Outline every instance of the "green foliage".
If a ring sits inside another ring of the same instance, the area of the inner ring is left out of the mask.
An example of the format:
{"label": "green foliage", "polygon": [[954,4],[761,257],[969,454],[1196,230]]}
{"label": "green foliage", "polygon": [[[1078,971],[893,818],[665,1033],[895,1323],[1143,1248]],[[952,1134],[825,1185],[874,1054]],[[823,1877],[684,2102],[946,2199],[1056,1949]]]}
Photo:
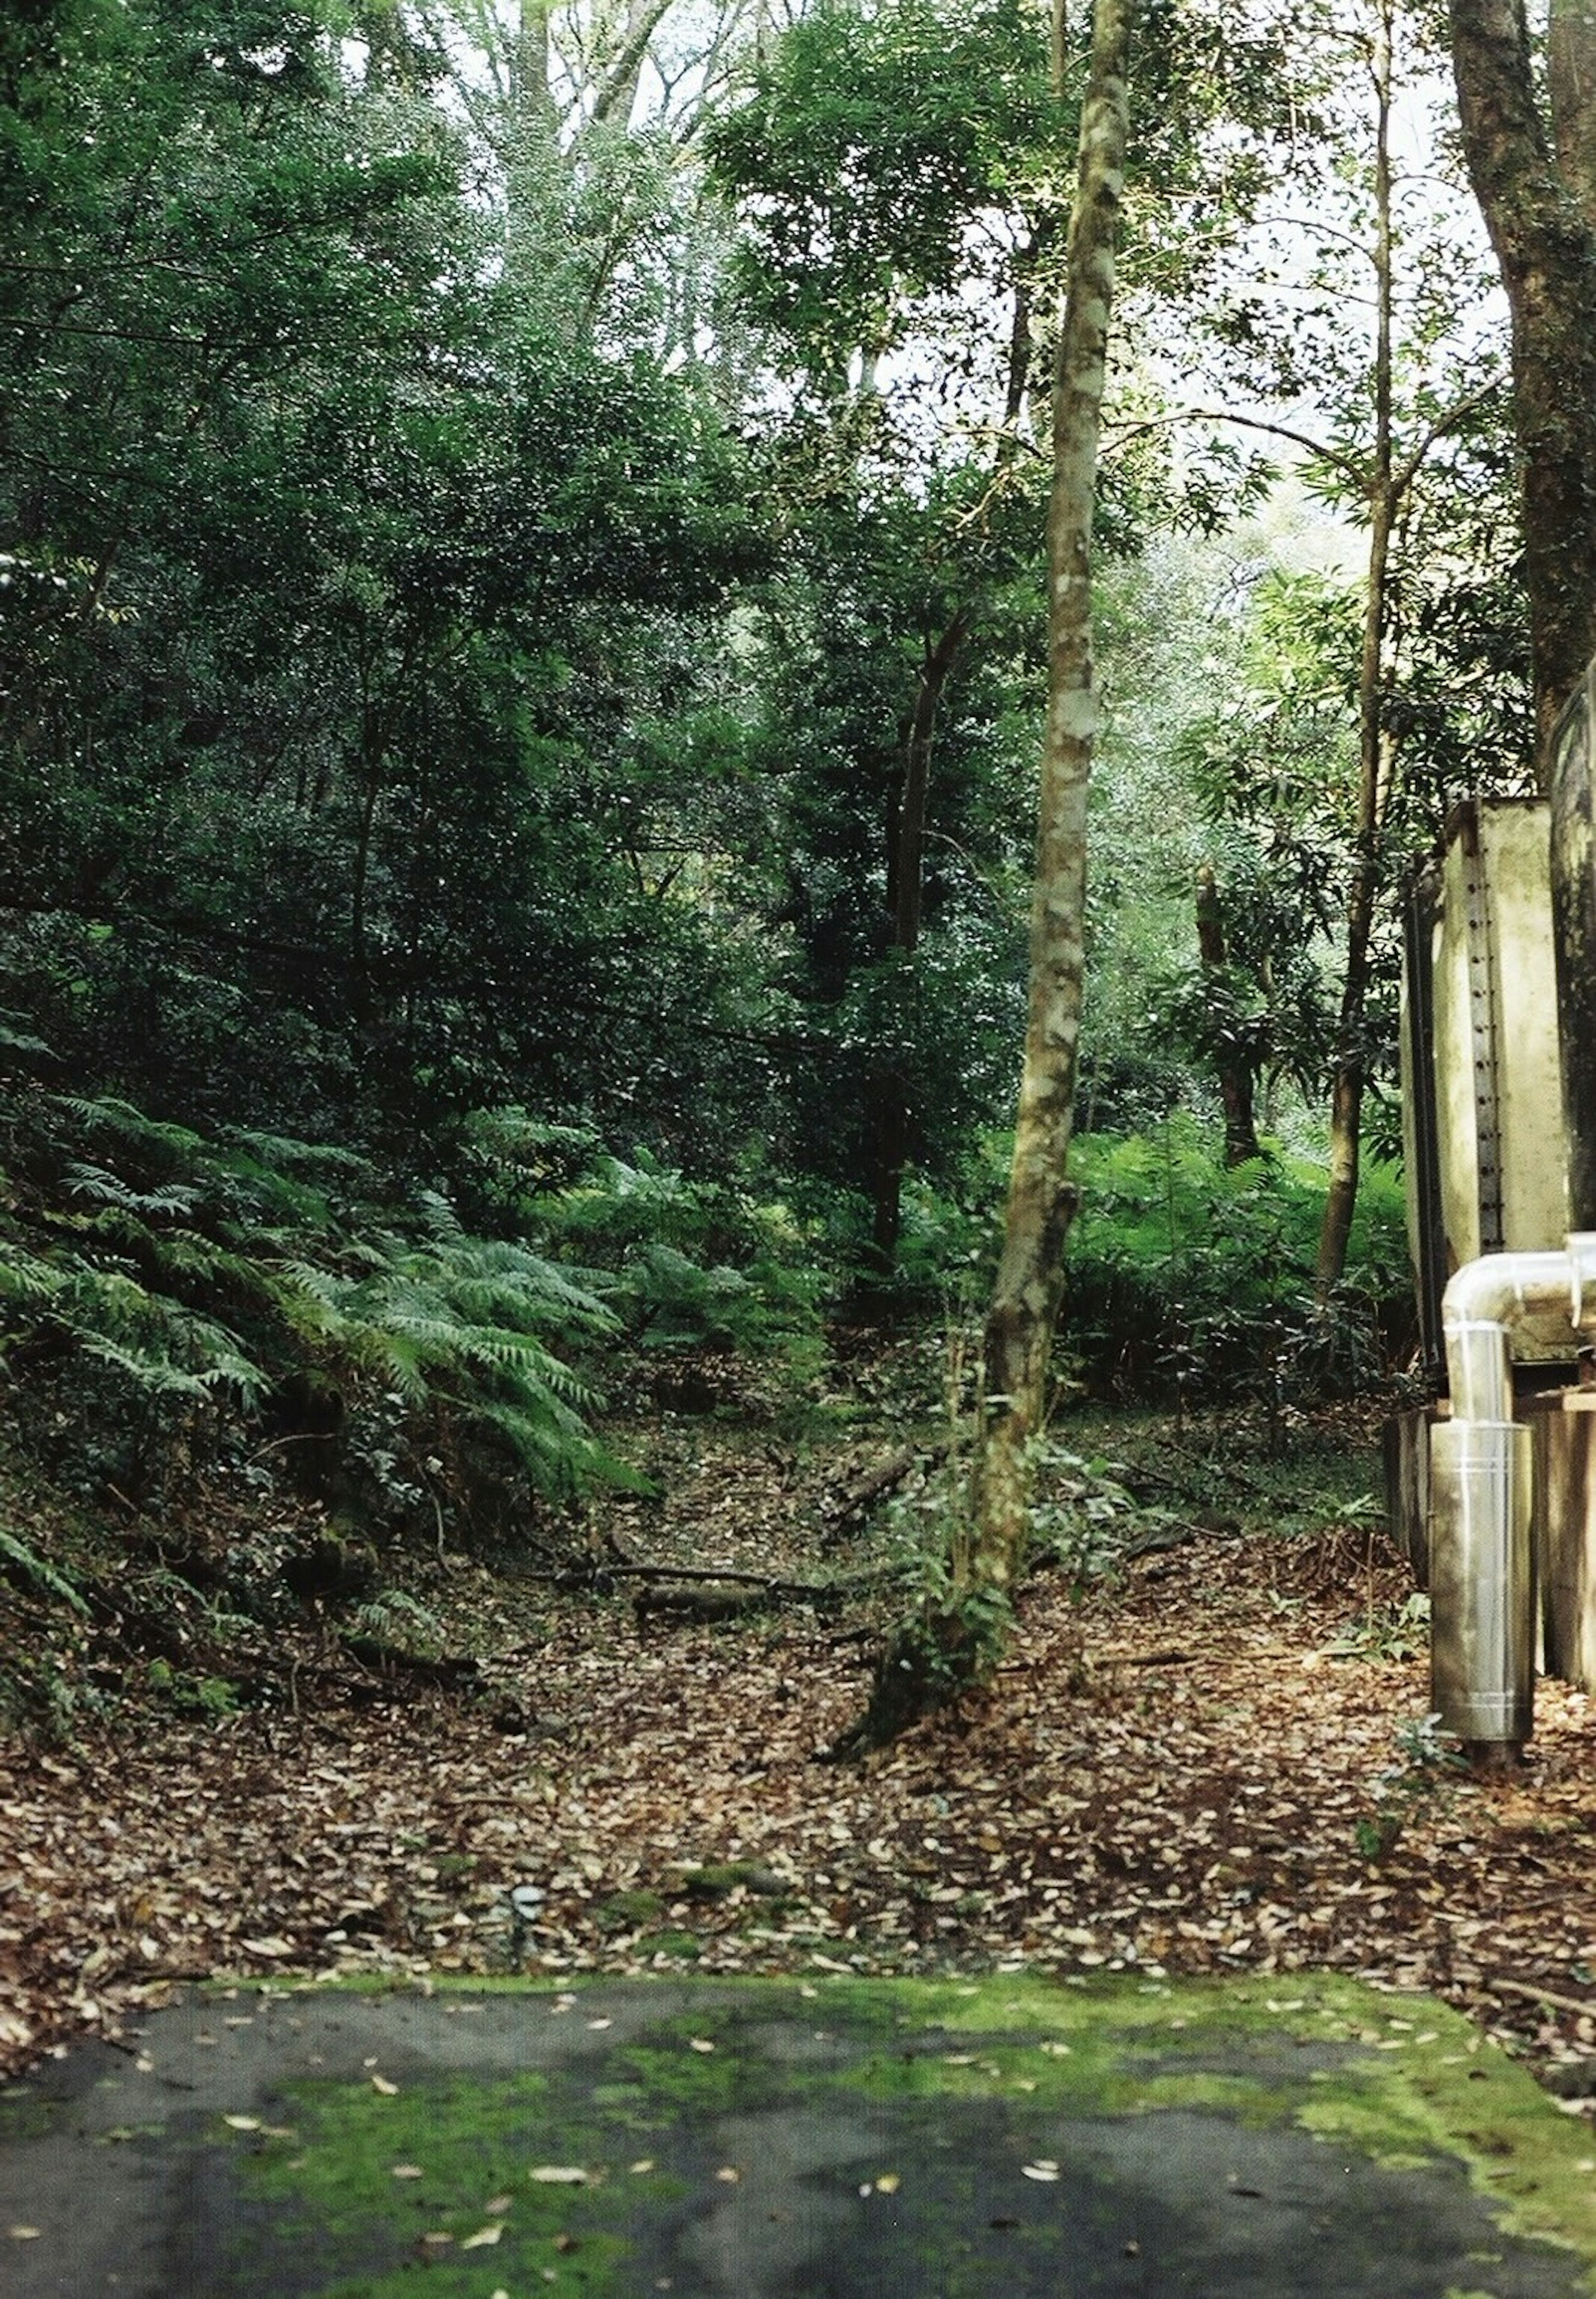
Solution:
{"label": "green foliage", "polygon": [[425,1658],[436,1658],[444,1649],[444,1630],[435,1613],[404,1590],[387,1588],[354,1609],[351,1616],[352,1629],[388,1647]]}
{"label": "green foliage", "polygon": [[1087,1459],[1045,1436],[1036,1445],[1029,1552],[1033,1564],[1060,1571],[1077,1597],[1090,1585],[1114,1574],[1122,1564],[1129,1539],[1163,1518],[1163,1513],[1141,1508],[1115,1473],[1115,1465],[1101,1458]]}
{"label": "green foliage", "polygon": [[199,1675],[178,1668],[162,1657],[150,1660],[145,1675],[151,1689],[163,1695],[179,1712],[218,1719],[235,1713],[239,1705],[237,1686],[222,1677]]}
{"label": "green foliage", "polygon": [[835,0],[795,21],[761,60],[747,100],[712,125],[708,141],[719,187],[745,202],[745,236],[741,247],[744,287],[763,315],[838,370],[861,344],[883,350],[901,333],[905,306],[954,287],[978,261],[969,220],[985,210],[1010,205],[1028,173],[1031,201],[1037,201],[1035,150],[1056,126],[1044,43],[1015,0],[978,0],[952,17],[927,0],[896,0],[868,12]]}
{"label": "green foliage", "polygon": [[779,1199],[762,1200],[733,1183],[693,1181],[639,1147],[629,1162],[605,1153],[591,1137],[567,1128],[556,1144],[544,1133],[526,1144],[533,1152],[555,1147],[579,1169],[562,1188],[529,1194],[523,1201],[526,1216],[564,1258],[580,1265],[583,1279],[631,1340],[649,1349],[706,1346],[786,1355],[795,1360],[811,1355],[819,1337],[818,1313],[826,1286],[813,1237]]}
{"label": "green foliage", "polygon": [[1407,1661],[1428,1652],[1430,1630],[1430,1599],[1425,1592],[1413,1590],[1401,1602],[1367,1608],[1345,1628],[1326,1650],[1334,1656],[1384,1663]]}
{"label": "green foliage", "polygon": [[9,1531],[0,1529],[0,1573],[13,1580],[20,1579],[81,1618],[87,1617],[88,1607],[74,1582],[29,1544]]}
{"label": "green foliage", "polygon": [[363,1471],[379,1514],[425,1520],[445,1505],[466,1517],[481,1512],[495,1475],[513,1506],[518,1481],[544,1493],[566,1491],[586,1476],[619,1472],[588,1434],[582,1414],[593,1393],[570,1360],[615,1331],[615,1316],[581,1283],[522,1243],[466,1235],[446,1200],[431,1191],[385,1192],[372,1170],[348,1154],[244,1130],[208,1138],[187,1127],[150,1120],[124,1100],[25,1096],[10,1105],[10,1150],[18,1186],[0,1220],[0,1348],[17,1376],[51,1379],[100,1474],[136,1487],[195,1451],[226,1446],[229,1432],[285,1420],[290,1442],[296,1413],[339,1436],[345,1467]]}
{"label": "green foliage", "polygon": [[[686,1133],[706,1089],[731,1106],[736,1069],[702,1024],[753,1002],[695,902],[657,899],[644,861],[665,798],[644,762],[682,719],[723,702],[715,647],[721,602],[753,553],[744,456],[698,368],[662,377],[642,314],[597,292],[522,294],[462,132],[428,90],[441,61],[388,24],[380,70],[362,77],[344,6],[257,1],[221,21],[192,0],[83,1],[22,46],[12,87],[0,77],[0,607],[7,631],[0,701],[0,982],[24,1029],[82,1076],[192,1121],[353,1142],[415,1174],[436,1169],[466,1109],[516,1095],[634,1127],[642,1075],[656,1141]],[[606,237],[619,194],[589,182],[583,213],[546,226]],[[701,842],[711,842],[720,744],[702,767]],[[562,246],[529,268],[570,278]]]}
{"label": "green foliage", "polygon": [[1093,1386],[1112,1393],[1215,1398],[1254,1394],[1267,1400],[1359,1392],[1383,1381],[1410,1314],[1401,1178],[1381,1166],[1366,1168],[1346,1283],[1322,1307],[1314,1301],[1313,1268],[1324,1181],[1312,1168],[1278,1155],[1227,1171],[1190,1119],[1172,1119],[1153,1137],[1086,1137],[1072,1155],[1083,1201],[1069,1240],[1066,1298],[1059,1337]]}
{"label": "green foliage", "polygon": [[1449,1785],[1467,1766],[1452,1736],[1444,1731],[1438,1713],[1403,1723],[1394,1733],[1396,1757],[1375,1782],[1373,1810],[1356,1823],[1355,1842],[1360,1856],[1371,1862],[1382,1861],[1390,1854],[1407,1829],[1418,1818],[1440,1816],[1446,1809]]}

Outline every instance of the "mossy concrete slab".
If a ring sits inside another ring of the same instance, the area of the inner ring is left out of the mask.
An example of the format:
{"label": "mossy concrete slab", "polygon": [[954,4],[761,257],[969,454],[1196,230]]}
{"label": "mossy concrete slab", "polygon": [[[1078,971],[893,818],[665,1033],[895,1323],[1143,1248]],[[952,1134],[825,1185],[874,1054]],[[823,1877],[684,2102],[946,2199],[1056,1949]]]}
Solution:
{"label": "mossy concrete slab", "polygon": [[1006,1974],[976,1982],[864,1981],[820,1971],[807,1979],[599,1983],[403,1991],[210,1989],[151,2018],[137,2054],[88,2049],[0,2096],[0,2287],[18,2299],[524,2299],[548,2291],[628,2299],[1086,2299],[1086,2295],[1377,2295],[1385,2299],[1556,2299],[1596,2288],[1596,2143],[1457,2015],[1428,1999],[1381,1995],[1333,1977],[1190,1985],[1129,1979],[1081,1988]]}

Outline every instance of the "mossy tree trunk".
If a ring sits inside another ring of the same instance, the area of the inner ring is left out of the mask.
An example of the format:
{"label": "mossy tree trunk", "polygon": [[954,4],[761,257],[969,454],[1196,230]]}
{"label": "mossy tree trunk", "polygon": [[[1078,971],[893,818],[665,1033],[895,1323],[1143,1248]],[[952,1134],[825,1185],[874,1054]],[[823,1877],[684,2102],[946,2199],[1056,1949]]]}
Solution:
{"label": "mossy tree trunk", "polygon": [[[1096,0],[1089,82],[1081,114],[1076,202],[1071,220],[1064,309],[1053,372],[1054,478],[1049,514],[1049,696],[1043,744],[1027,1027],[1003,1250],[985,1330],[985,1385],[969,1490],[957,1515],[948,1588],[898,1632],[883,1656],[868,1710],[833,1746],[835,1758],[879,1744],[991,1669],[1002,1643],[1010,1589],[1023,1565],[1033,1467],[1032,1442],[1043,1419],[1049,1349],[1062,1290],[1062,1255],[1076,1199],[1067,1178],[1084,965],[1086,799],[1099,708],[1093,669],[1090,545],[1128,119],[1128,57],[1135,0]],[[1055,14],[1055,78],[1060,75]]]}
{"label": "mossy tree trunk", "polygon": [[1049,519],[1049,693],[1041,767],[1027,1025],[1002,1251],[985,1332],[985,1393],[973,1479],[970,1526],[954,1596],[1006,1596],[1023,1564],[1032,1477],[1032,1447],[1043,1422],[1051,1340],[1063,1291],[1063,1253],[1076,1199],[1066,1175],[1075,1091],[1084,963],[1087,793],[1100,712],[1093,660],[1091,550],[1107,345],[1115,278],[1115,245],[1128,129],[1128,56],[1135,0],[1097,0],[1068,255],[1065,311],[1056,353],[1053,410],[1054,475]]}
{"label": "mossy tree trunk", "polygon": [[1464,150],[1469,174],[1493,245],[1512,318],[1512,367],[1525,544],[1521,571],[1526,598],[1543,784],[1550,775],[1550,732],[1596,645],[1596,32],[1589,0],[1552,0],[1549,71],[1542,81],[1523,0],[1450,0],[1451,38]]}

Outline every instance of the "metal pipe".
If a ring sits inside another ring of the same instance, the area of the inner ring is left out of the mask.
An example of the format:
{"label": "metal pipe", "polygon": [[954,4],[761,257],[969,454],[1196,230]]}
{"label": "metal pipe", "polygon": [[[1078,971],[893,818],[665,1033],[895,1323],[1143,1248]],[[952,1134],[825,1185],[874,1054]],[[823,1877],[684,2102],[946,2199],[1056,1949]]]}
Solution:
{"label": "metal pipe", "polygon": [[1577,1281],[1576,1266],[1570,1252],[1495,1253],[1465,1265],[1453,1274],[1442,1297],[1442,1319],[1454,1420],[1509,1423],[1513,1418],[1509,1329],[1524,1315],[1539,1310],[1559,1309],[1573,1299]]}
{"label": "metal pipe", "polygon": [[1437,1422],[1431,1433],[1431,1545],[1432,1704],[1447,1729],[1476,1751],[1518,1748],[1533,1732],[1534,1665],[1534,1583],[1531,1536],[1531,1433],[1527,1426],[1506,1422]]}
{"label": "metal pipe", "polygon": [[1596,1232],[1569,1238],[1566,1252],[1494,1253],[1467,1264],[1451,1277],[1442,1299],[1442,1322],[1453,1416],[1432,1431],[1431,1483],[1432,1700],[1445,1727],[1478,1750],[1515,1750],[1532,1735],[1534,1673],[1534,1576],[1531,1537],[1532,1466],[1530,1432],[1513,1422],[1512,1329],[1525,1315],[1559,1310],[1577,1325],[1584,1315],[1596,1320]]}

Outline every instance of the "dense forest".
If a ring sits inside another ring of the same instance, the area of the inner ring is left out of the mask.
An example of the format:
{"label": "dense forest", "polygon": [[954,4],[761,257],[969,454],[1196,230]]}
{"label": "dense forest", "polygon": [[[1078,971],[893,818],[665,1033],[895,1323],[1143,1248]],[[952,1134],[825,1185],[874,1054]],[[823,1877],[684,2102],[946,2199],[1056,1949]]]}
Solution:
{"label": "dense forest", "polygon": [[[886,1605],[960,1606],[953,1677],[991,1666],[1020,1559],[972,1585],[968,1466],[990,1423],[996,1280],[1027,1019],[1058,730],[1076,743],[1087,874],[1061,924],[1074,1000],[1054,1080],[1042,1415],[1138,1407],[1276,1466],[1323,1415],[1399,1389],[1414,1352],[1395,1056],[1401,889],[1461,798],[1533,790],[1550,726],[1592,648],[1596,191],[1586,16],[1553,6],[1550,61],[1506,0],[1140,7],[960,0],[11,0],[0,26],[0,1564],[14,1626],[0,1690],[12,1722],[72,1734],[153,1697],[186,1718],[282,1704],[291,1640],[346,1598],[345,1657],[448,1672],[403,1558],[536,1565],[603,1598],[632,1568],[603,1514],[669,1506],[638,1414],[715,1431],[737,1413],[876,1415],[890,1457],[824,1505],[833,1533],[892,1495],[920,1547]],[[1037,1471],[1037,1416],[1022,1430],[1038,1555],[1082,1563],[1133,1505],[1093,1440]],[[1076,552],[1088,710],[1060,706],[1061,493],[1071,455],[1087,489]],[[1072,358],[1085,342],[1100,361],[1085,456]],[[880,1407],[913,1362],[914,1409]]]}
{"label": "dense forest", "polygon": [[[335,1415],[353,1457],[393,1464],[373,1507],[475,1521],[594,1466],[583,1403],[613,1348],[697,1342],[803,1351],[828,1315],[977,1300],[1001,1196],[1023,1017],[1035,759],[1046,676],[1047,405],[1086,34],[1027,5],[540,11],[83,5],[13,10],[4,37],[4,477],[7,1372],[71,1424],[45,1450],[142,1502],[181,1464]],[[1143,13],[1097,524],[1101,736],[1077,1103],[1085,1213],[1075,1236],[1064,1342],[1092,1389],[1151,1394],[1367,1381],[1401,1354],[1406,1282],[1394,1208],[1392,889],[1461,792],[1523,784],[1533,735],[1507,388],[1481,245],[1461,234],[1428,25]],[[1369,1134],[1359,1226],[1316,1249],[1333,1083],[1353,1074],[1342,1150]],[[1374,661],[1364,634],[1369,530],[1383,542]],[[1364,738],[1378,749],[1377,798],[1359,792]]]}

